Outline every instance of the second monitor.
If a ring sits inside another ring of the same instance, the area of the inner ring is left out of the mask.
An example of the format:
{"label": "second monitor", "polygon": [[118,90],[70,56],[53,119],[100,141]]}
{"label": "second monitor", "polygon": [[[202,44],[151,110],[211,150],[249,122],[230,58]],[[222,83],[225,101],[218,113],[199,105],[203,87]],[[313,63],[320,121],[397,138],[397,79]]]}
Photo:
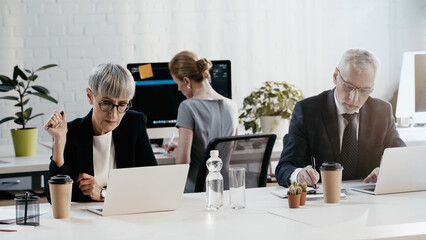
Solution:
{"label": "second monitor", "polygon": [[[157,63],[129,63],[127,67],[131,73],[135,81],[136,87],[135,95],[132,101],[132,109],[146,114],[148,119],[147,123],[148,133],[150,138],[166,138],[170,137],[171,133],[174,129],[177,118],[177,113],[179,105],[185,98],[178,90],[177,86],[173,80],[170,74],[167,61]],[[221,60],[219,61],[212,61],[213,65],[210,71],[211,77],[210,82],[214,90],[220,94],[228,98],[232,98],[231,77],[231,62],[228,60]]]}

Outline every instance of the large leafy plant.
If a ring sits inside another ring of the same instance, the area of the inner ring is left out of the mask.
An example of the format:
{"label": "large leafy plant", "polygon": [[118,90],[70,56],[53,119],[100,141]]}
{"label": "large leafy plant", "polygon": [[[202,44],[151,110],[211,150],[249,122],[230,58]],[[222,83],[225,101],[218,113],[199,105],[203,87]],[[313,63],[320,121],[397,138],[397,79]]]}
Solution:
{"label": "large leafy plant", "polygon": [[[28,121],[36,117],[43,115],[43,113],[35,114],[37,115],[32,116],[32,107],[26,108],[25,109],[25,105],[29,102],[31,95],[37,96],[45,99],[52,102],[57,103],[57,100],[50,96],[49,90],[42,86],[38,85],[31,85],[38,77],[37,72],[53,67],[58,66],[55,64],[48,64],[50,65],[43,66],[34,71],[26,69],[23,71],[17,66],[14,67],[13,75],[12,79],[4,75],[0,75],[0,92],[8,92],[12,90],[16,91],[18,96],[4,96],[0,97],[0,99],[10,100],[17,102],[14,106],[19,108],[19,111],[15,113],[15,116],[6,117],[0,120],[0,124],[12,120],[17,124],[22,125],[22,129],[26,129],[26,125]],[[24,72],[24,71],[28,73],[28,77]]]}
{"label": "large leafy plant", "polygon": [[303,98],[302,90],[296,89],[294,85],[286,83],[285,81],[279,82],[267,81],[259,88],[250,93],[250,95],[244,98],[242,112],[239,117],[241,122],[244,124],[245,130],[252,129],[253,133],[259,132],[260,129],[258,121],[261,116],[280,116],[284,119],[288,119],[291,117],[295,104]]}

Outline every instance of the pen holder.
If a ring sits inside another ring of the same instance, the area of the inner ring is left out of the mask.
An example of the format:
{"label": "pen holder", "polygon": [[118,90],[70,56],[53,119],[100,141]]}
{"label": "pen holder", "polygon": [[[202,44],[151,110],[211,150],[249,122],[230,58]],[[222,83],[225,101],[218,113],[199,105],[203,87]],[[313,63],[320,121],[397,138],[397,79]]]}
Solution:
{"label": "pen holder", "polygon": [[21,225],[25,225],[38,226],[39,224],[39,217],[40,213],[39,208],[39,197],[34,196],[30,196],[27,192],[26,196],[18,197],[15,198],[16,204],[16,224]]}

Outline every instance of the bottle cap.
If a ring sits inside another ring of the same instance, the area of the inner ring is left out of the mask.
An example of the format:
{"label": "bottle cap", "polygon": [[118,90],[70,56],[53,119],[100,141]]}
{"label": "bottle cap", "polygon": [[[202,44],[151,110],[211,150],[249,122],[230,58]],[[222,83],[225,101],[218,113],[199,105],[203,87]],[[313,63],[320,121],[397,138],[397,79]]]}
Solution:
{"label": "bottle cap", "polygon": [[210,152],[210,156],[213,157],[218,157],[219,155],[219,151],[217,150],[211,150]]}
{"label": "bottle cap", "polygon": [[60,184],[71,183],[74,181],[69,177],[71,176],[59,174],[58,175],[51,177],[49,181],[48,180],[49,184]]}

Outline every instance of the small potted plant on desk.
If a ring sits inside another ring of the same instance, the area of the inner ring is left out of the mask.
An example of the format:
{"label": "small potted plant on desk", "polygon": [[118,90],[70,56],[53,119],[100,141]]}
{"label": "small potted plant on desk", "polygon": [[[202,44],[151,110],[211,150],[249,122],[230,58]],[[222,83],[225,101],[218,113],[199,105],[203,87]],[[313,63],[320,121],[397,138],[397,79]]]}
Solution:
{"label": "small potted plant on desk", "polygon": [[[35,73],[58,65],[52,64],[38,68],[37,70],[33,71],[26,69],[23,71],[17,66],[14,67],[13,75],[12,79],[4,75],[0,75],[0,92],[8,92],[11,90],[15,90],[17,94],[10,96],[1,96],[0,99],[10,100],[16,102],[14,106],[19,108],[19,111],[15,113],[15,116],[6,117],[0,120],[0,124],[1,124],[14,119],[15,124],[22,125],[22,128],[12,129],[11,130],[16,156],[30,156],[35,155],[36,151],[37,137],[38,132],[36,128],[28,128],[27,123],[30,120],[36,117],[43,115],[43,112],[32,116],[32,107],[24,108],[30,99],[30,96],[37,96],[52,102],[57,103],[57,100],[50,96],[49,90],[42,86],[38,85],[29,86],[39,77]],[[28,76],[23,72],[25,71],[30,75]]]}
{"label": "small potted plant on desk", "polygon": [[300,203],[301,206],[304,206],[306,201],[307,189],[307,185],[306,183],[300,184],[299,182],[299,188],[300,186],[302,190],[301,194]]}
{"label": "small potted plant on desk", "polygon": [[245,130],[252,130],[253,133],[259,132],[261,129],[263,133],[273,133],[277,134],[277,138],[282,138],[288,130],[289,120],[292,114],[295,104],[304,98],[301,90],[295,88],[295,86],[286,82],[277,82],[267,81],[258,89],[250,93],[243,101],[242,113],[239,115],[240,122],[244,124]]}
{"label": "small potted plant on desk", "polygon": [[300,204],[300,201],[302,189],[296,182],[293,182],[290,186],[287,192],[288,203],[290,208],[298,208]]}

